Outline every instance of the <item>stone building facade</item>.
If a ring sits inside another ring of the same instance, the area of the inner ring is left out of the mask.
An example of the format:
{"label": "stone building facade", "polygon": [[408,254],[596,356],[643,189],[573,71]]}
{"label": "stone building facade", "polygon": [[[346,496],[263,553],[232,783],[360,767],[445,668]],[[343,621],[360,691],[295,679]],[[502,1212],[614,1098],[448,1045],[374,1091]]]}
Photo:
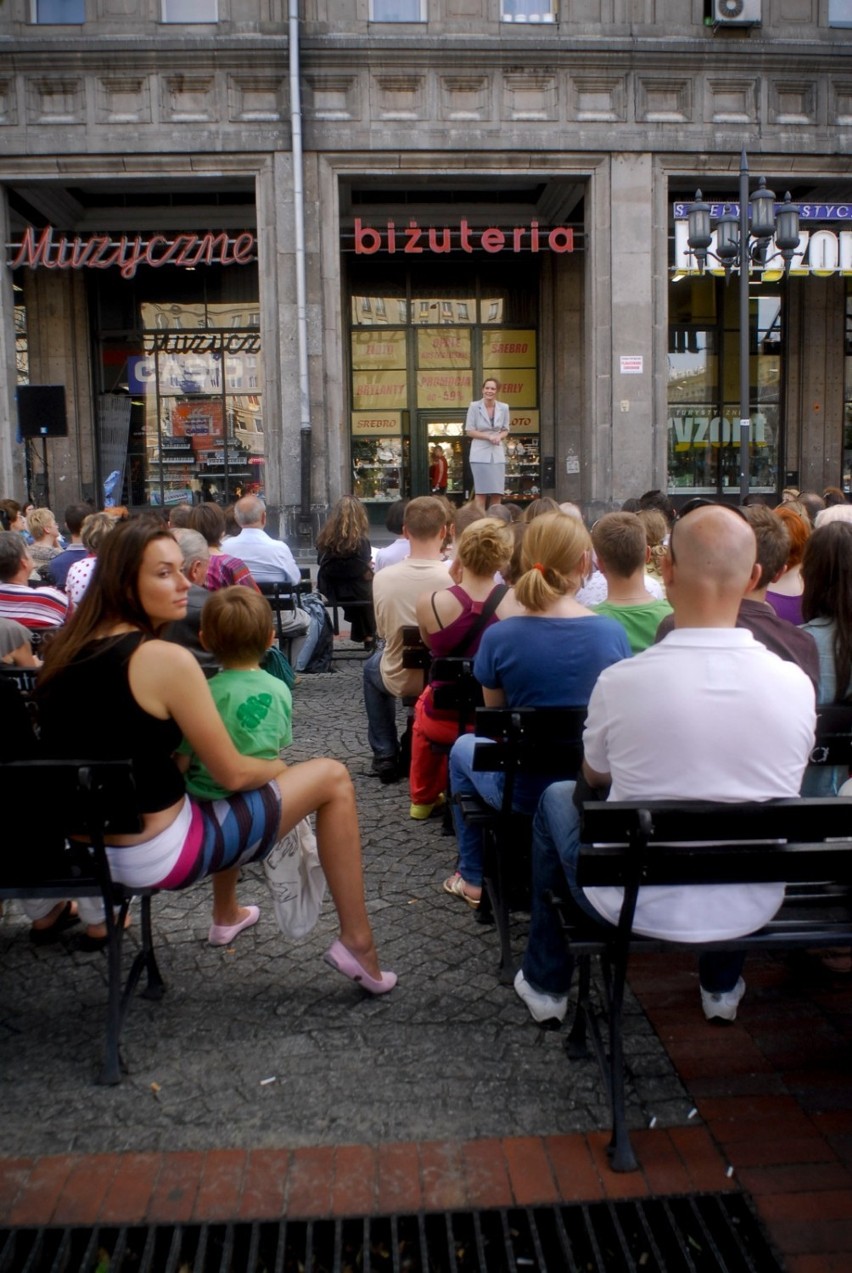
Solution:
{"label": "stone building facade", "polygon": [[[332,501],[354,489],[380,521],[390,499],[430,490],[429,457],[438,444],[449,462],[449,496],[460,501],[469,488],[462,434],[465,409],[487,374],[499,378],[514,421],[507,493],[521,500],[548,493],[598,511],[655,486],[676,494],[737,494],[738,277],[726,284],[717,266],[699,279],[685,245],[683,206],[699,187],[718,213],[735,201],[743,147],[754,177],[802,206],[805,241],[786,278],[771,253],[749,282],[751,481],[756,490],[848,484],[852,461],[852,176],[852,4],[847,0],[308,0],[195,0],[4,0],[0,5],[0,218],[7,256],[0,280],[0,488],[60,507],[82,494],[141,507],[261,489],[283,529],[307,542]],[[41,386],[65,387],[65,419],[42,418]],[[19,438],[21,400],[32,438]]]}

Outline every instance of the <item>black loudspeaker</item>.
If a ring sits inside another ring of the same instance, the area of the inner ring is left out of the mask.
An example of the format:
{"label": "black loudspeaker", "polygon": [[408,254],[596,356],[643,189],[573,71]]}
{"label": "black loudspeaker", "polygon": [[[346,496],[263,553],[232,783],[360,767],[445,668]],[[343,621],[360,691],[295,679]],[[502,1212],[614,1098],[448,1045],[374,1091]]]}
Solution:
{"label": "black loudspeaker", "polygon": [[56,437],[66,437],[68,432],[66,414],[65,387],[61,385],[27,385],[17,387],[18,416],[20,433],[23,438]]}

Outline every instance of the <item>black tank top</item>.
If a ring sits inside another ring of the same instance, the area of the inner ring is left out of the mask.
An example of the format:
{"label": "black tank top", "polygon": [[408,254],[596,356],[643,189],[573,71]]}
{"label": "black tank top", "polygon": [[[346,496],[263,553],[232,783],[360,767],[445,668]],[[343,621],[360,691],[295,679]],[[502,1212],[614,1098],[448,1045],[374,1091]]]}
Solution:
{"label": "black tank top", "polygon": [[128,675],[129,660],[144,638],[140,631],[89,642],[66,668],[57,673],[37,695],[42,755],[53,758],[132,759],[141,812],[153,813],[173,805],[185,795],[184,780],[171,757],[183,735],[173,719],[162,721],[142,710],[131,693]]}

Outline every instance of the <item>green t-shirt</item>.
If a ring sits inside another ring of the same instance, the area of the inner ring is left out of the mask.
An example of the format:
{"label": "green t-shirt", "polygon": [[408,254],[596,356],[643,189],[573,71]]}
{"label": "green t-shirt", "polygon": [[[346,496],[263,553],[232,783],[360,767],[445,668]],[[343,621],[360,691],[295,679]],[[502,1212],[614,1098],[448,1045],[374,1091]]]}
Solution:
{"label": "green t-shirt", "polygon": [[[276,760],[280,752],[292,742],[292,700],[289,688],[280,680],[261,670],[222,670],[208,682],[218,711],[238,751],[243,755],[261,759]],[[232,793],[218,785],[184,739],[178,749],[179,754],[190,755],[192,759],[186,777],[186,786],[190,795],[205,800],[226,797]]]}
{"label": "green t-shirt", "polygon": [[636,605],[619,605],[606,601],[590,607],[595,612],[607,615],[617,620],[624,627],[633,654],[639,653],[653,644],[658,626],[662,620],[672,613],[672,608],[666,600],[649,599],[649,602]]}

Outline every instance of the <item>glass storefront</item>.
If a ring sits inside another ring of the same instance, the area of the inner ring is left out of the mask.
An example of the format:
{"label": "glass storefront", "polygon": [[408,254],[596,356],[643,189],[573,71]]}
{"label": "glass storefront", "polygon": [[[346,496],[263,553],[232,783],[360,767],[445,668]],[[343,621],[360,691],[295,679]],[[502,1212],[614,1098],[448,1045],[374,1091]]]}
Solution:
{"label": "glass storefront", "polygon": [[457,504],[469,498],[472,490],[463,425],[469,403],[479,397],[483,379],[494,376],[501,384],[499,398],[510,405],[511,436],[508,444],[506,497],[526,501],[540,494],[538,385],[537,280],[515,268],[501,266],[501,280],[495,284],[461,263],[454,269],[398,272],[391,278],[357,263],[350,268],[350,341],[353,492],[371,506],[431,491],[430,467],[439,446],[448,465],[446,495]]}
{"label": "glass storefront", "polygon": [[[676,495],[733,495],[739,492],[740,403],[739,398],[739,280],[735,276],[730,282],[709,275],[682,277],[670,285],[668,370],[668,457],[669,493]],[[780,284],[760,284],[750,281],[748,347],[749,355],[749,413],[751,421],[750,488],[754,493],[773,493],[778,489],[781,463],[781,391],[783,371],[783,298]]]}
{"label": "glass storefront", "polygon": [[229,270],[213,267],[184,274],[140,271],[134,282],[104,287],[100,280],[93,282],[92,313],[98,351],[99,394],[97,419],[99,476],[105,499],[134,506],[168,506],[211,499],[224,505],[247,493],[263,494],[265,464],[260,323],[256,268],[251,265]]}

